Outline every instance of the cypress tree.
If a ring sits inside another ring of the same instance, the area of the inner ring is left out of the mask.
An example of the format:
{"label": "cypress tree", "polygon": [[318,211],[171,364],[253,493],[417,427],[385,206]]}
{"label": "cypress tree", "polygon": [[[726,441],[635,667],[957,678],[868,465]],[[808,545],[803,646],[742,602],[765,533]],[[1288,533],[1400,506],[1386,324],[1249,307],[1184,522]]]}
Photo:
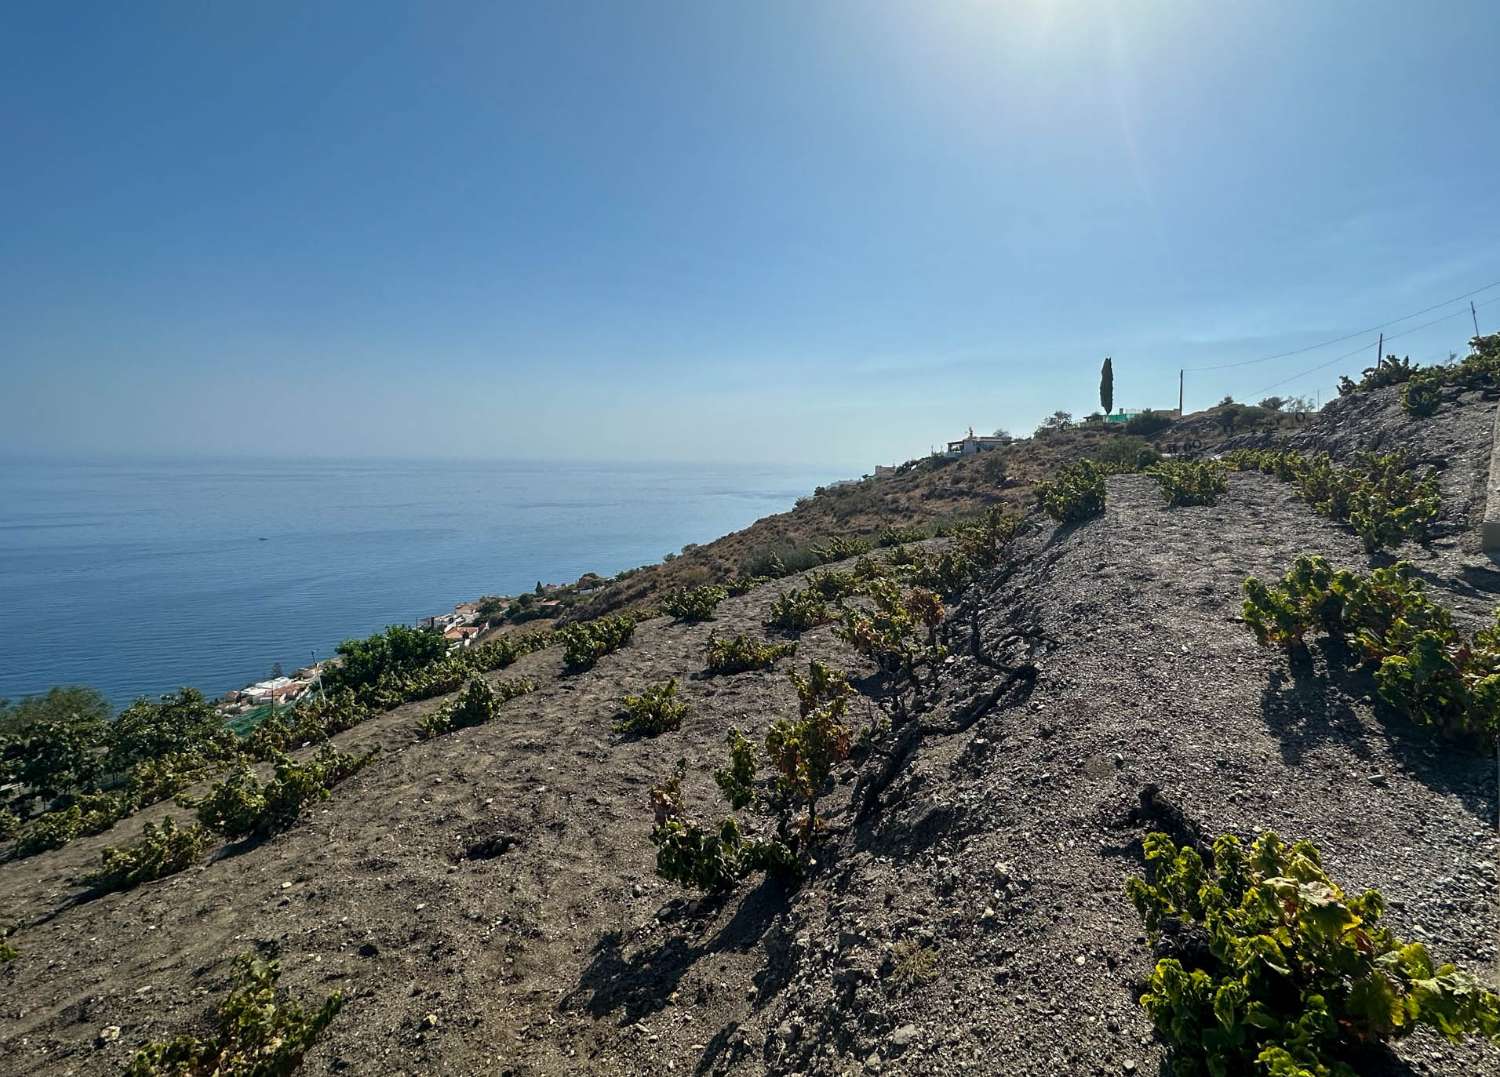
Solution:
{"label": "cypress tree", "polygon": [[1113,380],[1112,361],[1110,357],[1105,357],[1101,371],[1100,394],[1100,401],[1103,412],[1107,416],[1112,412],[1113,402]]}

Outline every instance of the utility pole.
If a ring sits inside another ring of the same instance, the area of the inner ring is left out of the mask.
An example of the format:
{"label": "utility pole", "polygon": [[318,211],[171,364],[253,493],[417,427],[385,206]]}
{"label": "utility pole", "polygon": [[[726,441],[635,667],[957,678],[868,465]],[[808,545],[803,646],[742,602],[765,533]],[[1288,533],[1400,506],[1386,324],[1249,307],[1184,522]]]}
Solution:
{"label": "utility pole", "polygon": [[1376,366],[1378,369],[1383,358],[1383,332],[1381,332],[1377,348]]}
{"label": "utility pole", "polygon": [[1480,334],[1477,322],[1477,311],[1474,303],[1471,299],[1471,317],[1473,320],[1475,337],[1478,337]]}
{"label": "utility pole", "polygon": [[1184,370],[1180,368],[1179,375],[1179,400],[1178,417],[1181,418],[1183,414],[1183,388]]}

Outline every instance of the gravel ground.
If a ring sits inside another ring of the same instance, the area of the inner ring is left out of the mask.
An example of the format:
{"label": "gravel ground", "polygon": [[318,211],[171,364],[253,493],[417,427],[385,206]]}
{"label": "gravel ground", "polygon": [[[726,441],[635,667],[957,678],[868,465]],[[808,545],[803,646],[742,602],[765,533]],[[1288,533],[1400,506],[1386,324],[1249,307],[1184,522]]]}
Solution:
{"label": "gravel ground", "polygon": [[[0,970],[0,1073],[116,1073],[137,1045],[199,1024],[226,989],[232,955],[252,949],[282,957],[285,985],[305,1000],[342,989],[350,1001],[307,1060],[307,1073],[1121,1073],[1157,1071],[1164,1055],[1135,999],[1151,962],[1122,883],[1139,869],[1138,793],[1151,782],[1205,830],[1312,838],[1346,888],[1381,887],[1397,930],[1498,981],[1494,762],[1417,731],[1376,701],[1370,683],[1318,651],[1307,669],[1258,647],[1237,617],[1244,575],[1277,576],[1303,551],[1364,568],[1359,542],[1265,475],[1238,474],[1217,507],[1167,509],[1147,477],[1111,478],[1107,514],[1070,531],[1029,521],[1014,562],[971,590],[944,627],[953,655],[910,700],[913,715],[825,799],[832,832],[809,883],[793,895],[765,882],[713,901],[688,897],[654,876],[647,790],[681,758],[689,762],[688,799],[706,814],[720,807],[710,776],[732,725],[757,735],[796,706],[785,669],[815,656],[848,668],[871,690],[870,671],[823,627],[803,635],[798,655],[771,672],[702,678],[702,649],[710,633],[756,632],[785,580],[723,604],[716,625],[644,622],[630,646],[582,676],[562,676],[556,652],[532,654],[501,676],[533,676],[539,691],[509,702],[493,724],[422,742],[416,720],[441,700],[401,708],[337,738],[344,748],[381,744],[382,755],[289,833],[132,892],[80,903],[71,880],[168,808],[159,807],[63,850],[0,867],[0,900],[22,956]],[[1490,616],[1496,600],[1471,542],[1494,408],[1478,398],[1453,400],[1427,424],[1409,424],[1390,398],[1345,400],[1301,436],[1303,448],[1347,449],[1399,436],[1429,459],[1441,455],[1451,529],[1428,550],[1406,550],[1466,623]],[[1500,1074],[1500,1051],[1418,1035],[1363,1068],[1371,1073]],[[610,731],[622,694],[675,675],[691,710],[682,731],[644,740]],[[855,706],[862,722],[882,715],[868,696]]]}

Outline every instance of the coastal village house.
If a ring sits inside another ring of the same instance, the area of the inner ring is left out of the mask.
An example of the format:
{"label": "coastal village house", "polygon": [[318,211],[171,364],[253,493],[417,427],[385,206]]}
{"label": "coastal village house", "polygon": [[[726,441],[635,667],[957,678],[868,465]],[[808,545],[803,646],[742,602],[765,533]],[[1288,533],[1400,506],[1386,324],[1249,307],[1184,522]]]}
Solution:
{"label": "coastal village house", "polygon": [[1001,448],[1011,443],[1012,439],[1008,436],[976,436],[971,426],[965,437],[947,443],[946,455],[951,457],[969,455]]}

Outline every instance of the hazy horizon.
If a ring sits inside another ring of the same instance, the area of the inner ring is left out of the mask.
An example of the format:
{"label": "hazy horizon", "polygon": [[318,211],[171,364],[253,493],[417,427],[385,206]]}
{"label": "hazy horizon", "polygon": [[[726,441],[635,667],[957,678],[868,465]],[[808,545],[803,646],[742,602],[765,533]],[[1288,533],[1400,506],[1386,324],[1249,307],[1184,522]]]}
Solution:
{"label": "hazy horizon", "polygon": [[1339,338],[1441,304],[1388,328],[1389,351],[1426,362],[1465,349],[1473,295],[1482,331],[1500,327],[1500,152],[1486,127],[1500,84],[1487,47],[1500,36],[1500,9],[1480,3],[1445,5],[1440,16],[1402,4],[1133,5],[1037,0],[1030,3],[590,6],[350,3],[201,8],[33,5],[10,13],[0,52],[8,163],[0,203],[0,455],[533,460],[826,464],[857,474],[919,455],[970,427],[1025,433],[1052,410],[1093,411],[1100,360],[1113,356],[1118,406],[1175,407],[1178,369],[1272,360],[1187,376],[1187,408],[1270,394],[1328,397],[1339,374],[1369,364],[1377,334]]}

